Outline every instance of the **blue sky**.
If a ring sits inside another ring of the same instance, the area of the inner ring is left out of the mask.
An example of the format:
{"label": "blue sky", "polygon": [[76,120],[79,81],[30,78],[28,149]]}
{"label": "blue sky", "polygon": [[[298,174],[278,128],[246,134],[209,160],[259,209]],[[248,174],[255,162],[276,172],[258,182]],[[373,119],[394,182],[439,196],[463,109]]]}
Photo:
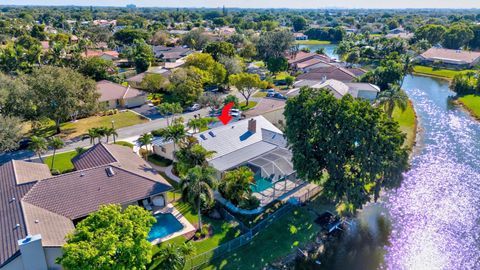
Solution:
{"label": "blue sky", "polygon": [[355,8],[480,8],[480,0],[399,0],[395,1],[383,0],[292,0],[197,0],[6,0],[0,0],[0,4],[29,5],[56,5],[113,6],[123,6],[132,3],[138,6],[159,7],[219,7],[224,5],[228,7],[259,8],[319,8],[332,7]]}

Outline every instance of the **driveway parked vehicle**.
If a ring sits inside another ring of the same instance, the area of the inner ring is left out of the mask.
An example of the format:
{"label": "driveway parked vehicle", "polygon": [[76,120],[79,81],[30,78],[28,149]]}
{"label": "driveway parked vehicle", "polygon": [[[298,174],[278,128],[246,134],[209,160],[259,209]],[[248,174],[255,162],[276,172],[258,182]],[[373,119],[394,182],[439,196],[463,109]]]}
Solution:
{"label": "driveway parked vehicle", "polygon": [[229,113],[231,116],[236,117],[240,117],[241,115],[241,111],[238,109],[231,109]]}
{"label": "driveway parked vehicle", "polygon": [[273,98],[282,99],[286,100],[287,98],[287,97],[280,93],[275,93],[273,96]]}
{"label": "driveway parked vehicle", "polygon": [[191,112],[196,111],[200,109],[201,109],[201,105],[196,103],[194,104],[193,105],[186,108],[186,111]]}

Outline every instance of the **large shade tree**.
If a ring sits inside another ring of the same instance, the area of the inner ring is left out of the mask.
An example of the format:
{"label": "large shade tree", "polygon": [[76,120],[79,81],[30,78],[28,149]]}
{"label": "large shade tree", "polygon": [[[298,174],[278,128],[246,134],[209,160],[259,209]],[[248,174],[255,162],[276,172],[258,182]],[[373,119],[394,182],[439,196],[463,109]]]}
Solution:
{"label": "large shade tree", "polygon": [[151,227],[156,221],[154,217],[146,210],[138,206],[128,206],[124,211],[120,205],[108,205],[100,207],[99,211],[91,214],[86,218],[78,223],[73,233],[67,236],[67,243],[62,247],[63,255],[56,260],[61,265],[66,269],[73,270],[124,269],[135,269],[139,270],[144,269],[151,262],[152,254],[152,244],[146,240]]}
{"label": "large shade tree", "polygon": [[74,117],[78,114],[89,114],[97,110],[98,104],[97,100],[99,96],[94,81],[86,78],[79,73],[71,69],[48,66],[35,69],[30,75],[24,77],[31,89],[35,104],[36,116],[48,118],[54,121],[57,133],[61,133],[60,124],[63,122]]}
{"label": "large shade tree", "polygon": [[229,83],[237,88],[237,89],[241,95],[245,98],[247,107],[249,104],[249,100],[252,94],[261,87],[263,83],[260,79],[259,75],[257,74],[241,73],[240,74],[236,74],[230,75],[229,79]]}
{"label": "large shade tree", "polygon": [[288,100],[285,111],[286,123],[285,133],[293,154],[293,163],[299,177],[311,181],[318,181],[327,177],[323,185],[325,194],[345,206],[348,211],[352,212],[370,200],[376,200],[382,187],[390,188],[398,185],[402,178],[402,172],[408,168],[408,151],[402,147],[405,136],[399,129],[398,123],[391,119],[379,108],[372,107],[367,101],[356,100],[348,95],[339,100],[332,96],[327,90],[303,88],[298,96]]}

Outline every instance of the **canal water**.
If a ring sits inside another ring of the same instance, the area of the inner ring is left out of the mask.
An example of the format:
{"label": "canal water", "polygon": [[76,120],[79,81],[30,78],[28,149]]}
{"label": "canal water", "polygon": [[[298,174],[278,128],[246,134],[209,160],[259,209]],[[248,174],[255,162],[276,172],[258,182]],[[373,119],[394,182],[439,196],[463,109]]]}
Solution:
{"label": "canal water", "polygon": [[480,124],[466,112],[450,103],[450,97],[455,94],[448,89],[448,82],[431,78],[415,76],[406,76],[403,87],[412,101],[417,114],[420,132],[417,138],[417,144],[412,161],[411,170],[406,173],[401,187],[385,194],[385,206],[390,217],[392,229],[384,260],[384,269],[400,270],[457,269],[480,269],[480,228],[479,224],[480,210]]}

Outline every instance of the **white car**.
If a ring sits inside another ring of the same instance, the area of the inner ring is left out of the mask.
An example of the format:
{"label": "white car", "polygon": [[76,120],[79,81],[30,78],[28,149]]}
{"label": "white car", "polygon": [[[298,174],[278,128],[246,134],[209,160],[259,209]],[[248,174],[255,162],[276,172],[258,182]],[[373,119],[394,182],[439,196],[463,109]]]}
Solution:
{"label": "white car", "polygon": [[187,111],[191,112],[199,110],[201,107],[201,105],[196,103],[186,109]]}
{"label": "white car", "polygon": [[240,117],[241,115],[241,111],[238,109],[230,109],[230,113],[229,111],[230,116],[236,117]]}

